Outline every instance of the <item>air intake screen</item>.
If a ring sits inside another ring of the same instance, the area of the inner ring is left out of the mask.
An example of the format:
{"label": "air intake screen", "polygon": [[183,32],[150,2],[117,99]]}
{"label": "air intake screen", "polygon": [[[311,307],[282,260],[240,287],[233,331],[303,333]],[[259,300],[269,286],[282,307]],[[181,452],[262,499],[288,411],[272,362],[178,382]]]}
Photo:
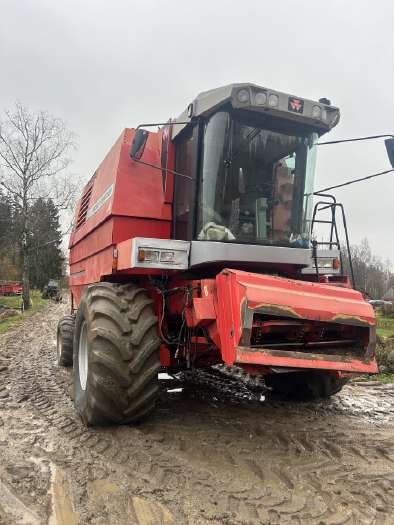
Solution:
{"label": "air intake screen", "polygon": [[76,228],[79,228],[86,221],[86,217],[89,205],[91,195],[93,186],[92,183],[86,190],[81,200],[78,216],[77,221]]}

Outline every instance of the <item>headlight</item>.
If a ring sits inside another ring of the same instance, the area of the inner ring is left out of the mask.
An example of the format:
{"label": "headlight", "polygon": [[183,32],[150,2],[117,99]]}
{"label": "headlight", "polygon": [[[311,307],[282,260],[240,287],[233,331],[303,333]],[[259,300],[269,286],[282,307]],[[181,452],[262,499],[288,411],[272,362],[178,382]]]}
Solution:
{"label": "headlight", "polygon": [[257,105],[262,105],[266,104],[267,100],[267,94],[263,92],[259,92],[255,94],[254,99],[254,103]]}
{"label": "headlight", "polygon": [[175,256],[175,252],[173,251],[161,251],[160,256],[160,261],[169,263],[174,261]]}
{"label": "headlight", "polygon": [[312,108],[312,114],[313,118],[320,119],[322,115],[322,111],[320,106],[314,105]]}
{"label": "headlight", "polygon": [[237,99],[240,103],[244,103],[249,102],[249,91],[246,89],[240,89],[237,93]]}
{"label": "headlight", "polygon": [[279,98],[278,95],[274,94],[270,94],[268,100],[269,106],[274,107],[278,106],[279,102]]}
{"label": "headlight", "polygon": [[141,262],[145,262],[158,263],[159,261],[159,251],[140,248],[138,252],[138,261]]}

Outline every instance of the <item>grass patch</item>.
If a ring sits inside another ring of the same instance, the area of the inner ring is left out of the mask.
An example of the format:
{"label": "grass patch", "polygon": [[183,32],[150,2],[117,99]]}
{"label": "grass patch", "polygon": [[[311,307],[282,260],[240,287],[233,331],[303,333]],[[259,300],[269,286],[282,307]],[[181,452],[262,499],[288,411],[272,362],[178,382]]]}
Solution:
{"label": "grass patch", "polygon": [[22,296],[0,296],[0,305],[6,306],[9,308],[19,309],[21,308],[22,300]]}
{"label": "grass patch", "polygon": [[[0,334],[4,333],[14,328],[20,324],[25,319],[30,317],[45,305],[49,302],[41,298],[41,292],[37,290],[31,290],[31,301],[32,305],[30,309],[18,315],[0,320]],[[21,311],[22,300],[21,296],[14,296],[6,297],[0,296],[0,305],[4,305],[10,308]]]}
{"label": "grass patch", "polygon": [[377,332],[378,336],[383,337],[394,337],[394,320],[393,318],[389,318],[378,315],[376,319],[377,323]]}
{"label": "grass patch", "polygon": [[371,380],[375,380],[386,384],[393,383],[394,383],[394,373],[390,373],[386,374],[378,374],[369,376],[370,381]]}
{"label": "grass patch", "polygon": [[389,329],[377,328],[377,334],[379,337],[388,338],[394,338],[394,330]]}

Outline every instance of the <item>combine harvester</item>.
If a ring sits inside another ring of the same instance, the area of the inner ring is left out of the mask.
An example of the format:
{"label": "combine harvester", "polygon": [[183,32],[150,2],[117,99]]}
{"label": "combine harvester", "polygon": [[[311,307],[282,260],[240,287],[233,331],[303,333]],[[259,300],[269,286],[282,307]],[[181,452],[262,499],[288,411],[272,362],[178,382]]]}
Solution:
{"label": "combine harvester", "polygon": [[[343,208],[331,195],[321,195],[313,207],[315,157],[318,138],[339,123],[339,110],[326,99],[315,102],[247,83],[226,86],[201,93],[178,119],[160,125],[158,132],[145,131],[153,123],[124,131],[87,184],[77,208],[70,243],[71,314],[59,321],[57,350],[59,365],[74,365],[74,403],[86,425],[136,422],[153,411],[159,389],[158,374],[161,369],[170,373],[223,363],[243,368],[248,374],[265,376],[266,384],[278,392],[322,399],[338,392],[352,373],[376,374],[375,345],[375,321],[373,309],[355,289],[343,270],[339,244],[337,215],[344,220]],[[312,228],[323,221],[331,230],[326,243],[315,242]],[[318,217],[328,212],[330,220]]]}

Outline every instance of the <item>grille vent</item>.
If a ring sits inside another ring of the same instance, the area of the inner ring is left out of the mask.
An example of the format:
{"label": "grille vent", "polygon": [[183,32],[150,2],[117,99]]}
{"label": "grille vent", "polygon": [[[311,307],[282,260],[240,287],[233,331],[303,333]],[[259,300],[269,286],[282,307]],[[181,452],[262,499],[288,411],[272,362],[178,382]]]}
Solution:
{"label": "grille vent", "polygon": [[85,223],[90,200],[92,192],[93,184],[90,184],[84,193],[81,200],[78,216],[77,221],[76,228],[78,228]]}

